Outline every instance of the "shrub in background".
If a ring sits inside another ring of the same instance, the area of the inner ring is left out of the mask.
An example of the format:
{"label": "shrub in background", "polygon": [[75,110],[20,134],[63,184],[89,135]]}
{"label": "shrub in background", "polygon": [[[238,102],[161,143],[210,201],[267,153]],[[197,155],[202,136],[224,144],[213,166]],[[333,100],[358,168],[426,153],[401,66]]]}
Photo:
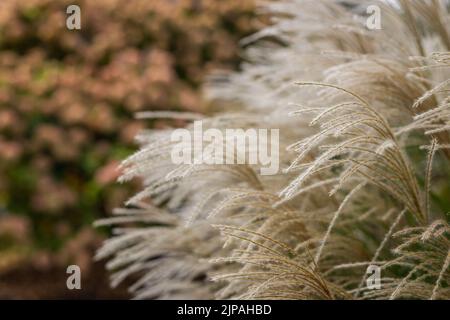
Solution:
{"label": "shrub in background", "polygon": [[[197,90],[206,72],[211,68],[236,66],[238,61],[237,40],[254,29],[252,1],[209,1],[187,0],[177,1],[79,0],[2,0],[0,4],[0,206],[2,210],[31,219],[31,224],[24,222],[21,226],[28,225],[38,246],[57,248],[76,231],[121,203],[133,189],[132,185],[120,186],[115,184],[117,163],[134,149],[133,137],[144,125],[132,117],[139,110],[162,109],[203,111],[204,105]],[[66,7],[71,4],[79,4],[82,15],[82,30],[66,30]],[[160,122],[153,122],[151,126],[165,126]]]}

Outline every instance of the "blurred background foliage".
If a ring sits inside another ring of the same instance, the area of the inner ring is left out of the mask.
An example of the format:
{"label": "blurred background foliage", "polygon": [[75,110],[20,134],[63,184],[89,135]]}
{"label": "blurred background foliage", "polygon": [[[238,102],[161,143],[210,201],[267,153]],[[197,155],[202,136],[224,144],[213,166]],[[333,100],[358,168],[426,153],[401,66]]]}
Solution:
{"label": "blurred background foliage", "polygon": [[[145,122],[135,120],[133,114],[142,110],[183,110],[203,112],[207,105],[201,98],[200,87],[205,76],[212,70],[236,68],[239,63],[238,39],[255,31],[259,23],[254,16],[254,4],[252,0],[228,1],[209,0],[0,0],[0,272],[14,266],[25,258],[39,268],[51,269],[52,265],[74,259],[88,269],[92,250],[102,237],[92,230],[91,224],[95,219],[109,214],[113,208],[121,205],[137,186],[132,184],[120,185],[116,183],[118,163],[137,148],[132,139],[138,131],[150,125],[160,127],[166,125],[163,121]],[[66,30],[66,7],[72,4],[80,5],[82,30]]]}

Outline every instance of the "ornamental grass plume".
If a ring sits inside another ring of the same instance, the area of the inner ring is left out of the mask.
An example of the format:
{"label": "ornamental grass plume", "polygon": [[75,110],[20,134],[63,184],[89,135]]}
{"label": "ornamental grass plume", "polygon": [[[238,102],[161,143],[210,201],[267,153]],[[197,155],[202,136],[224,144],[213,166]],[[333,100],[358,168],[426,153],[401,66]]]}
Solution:
{"label": "ornamental grass plume", "polygon": [[[386,1],[340,1],[282,0],[265,2],[260,10],[271,17],[270,25],[244,40],[246,62],[238,73],[214,74],[205,89],[215,108],[205,116],[178,113],[162,115],[194,121],[201,118],[206,128],[280,128],[280,173],[269,176],[259,175],[259,165],[239,164],[172,164],[170,155],[173,145],[170,129],[144,132],[138,137],[142,150],[124,161],[122,181],[140,177],[145,181],[144,189],[127,203],[127,209],[117,210],[115,216],[98,223],[114,226],[115,233],[98,252],[98,258],[109,258],[108,268],[113,271],[112,284],[116,285],[126,278],[136,279],[130,289],[136,298],[247,299],[450,299],[450,135],[450,57],[449,2],[436,0]],[[366,8],[375,3],[380,9],[382,21],[380,30],[370,30],[365,26]],[[369,266],[378,266],[381,276],[380,288],[373,290],[367,284]],[[162,114],[146,113],[147,118]]]}

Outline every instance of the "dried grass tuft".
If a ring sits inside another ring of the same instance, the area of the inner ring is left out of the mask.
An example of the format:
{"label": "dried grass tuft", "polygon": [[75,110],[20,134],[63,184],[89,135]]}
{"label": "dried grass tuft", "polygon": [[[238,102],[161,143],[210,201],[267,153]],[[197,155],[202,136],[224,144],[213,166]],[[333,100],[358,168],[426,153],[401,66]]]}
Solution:
{"label": "dried grass tuft", "polygon": [[[207,87],[209,98],[216,102],[217,110],[202,119],[206,128],[280,128],[280,164],[286,164],[282,173],[272,176],[261,176],[256,165],[173,165],[170,160],[170,130],[143,133],[140,137],[142,149],[123,163],[124,171],[123,180],[139,177],[145,181],[145,189],[128,202],[138,209],[120,210],[118,216],[99,223],[116,225],[116,235],[106,242],[98,254],[99,258],[110,257],[109,268],[114,270],[112,281],[115,285],[128,276],[140,275],[131,289],[137,298],[178,298],[305,299],[450,299],[449,161],[450,101],[449,93],[450,51],[448,1],[400,1],[400,6],[391,6],[382,1],[378,2],[382,13],[382,30],[367,30],[363,24],[365,7],[375,1],[346,1],[350,6],[342,6],[339,1],[281,0],[267,3],[262,8],[272,16],[271,24],[256,34],[244,40],[248,62],[239,73],[215,75]],[[381,267],[381,290],[370,290],[366,285],[368,265]],[[157,113],[142,116],[165,116],[190,120],[200,119],[200,115]]]}

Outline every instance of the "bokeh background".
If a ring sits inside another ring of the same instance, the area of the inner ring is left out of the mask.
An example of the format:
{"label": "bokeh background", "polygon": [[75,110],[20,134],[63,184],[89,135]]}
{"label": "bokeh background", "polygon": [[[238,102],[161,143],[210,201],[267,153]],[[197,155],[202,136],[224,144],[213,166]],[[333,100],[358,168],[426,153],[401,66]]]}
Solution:
{"label": "bokeh background", "polygon": [[[137,148],[133,139],[136,133],[144,128],[168,126],[164,121],[139,121],[134,118],[135,112],[147,110],[181,110],[205,112],[209,105],[201,98],[201,86],[206,76],[214,70],[237,68],[241,61],[238,40],[255,31],[261,22],[255,18],[254,0],[0,0],[0,299],[71,298],[128,298],[124,288],[109,290],[107,275],[103,265],[92,261],[93,254],[108,231],[93,229],[92,221],[107,216],[139,187],[138,181],[124,185],[116,183],[118,163]],[[66,268],[67,264],[78,264],[82,270],[82,291],[66,290]],[[73,3],[81,7],[81,30],[66,30],[66,8]]]}

